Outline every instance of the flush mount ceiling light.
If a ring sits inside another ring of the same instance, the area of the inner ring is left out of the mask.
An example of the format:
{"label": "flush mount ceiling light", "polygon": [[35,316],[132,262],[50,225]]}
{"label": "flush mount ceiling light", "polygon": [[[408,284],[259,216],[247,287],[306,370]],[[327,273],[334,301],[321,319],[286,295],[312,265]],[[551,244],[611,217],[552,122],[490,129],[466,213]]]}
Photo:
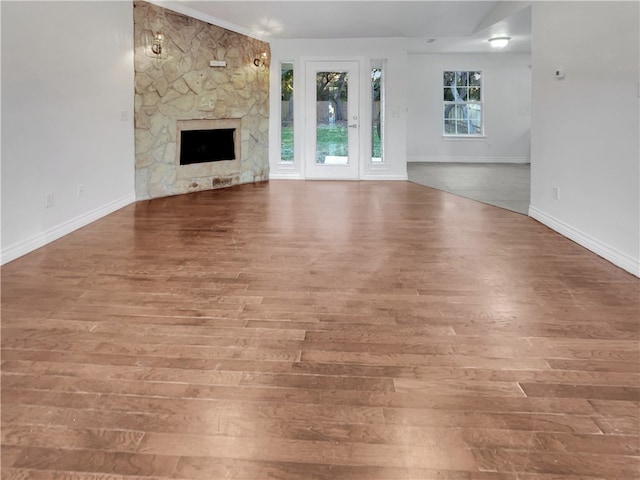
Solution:
{"label": "flush mount ceiling light", "polygon": [[498,36],[500,37],[495,37],[491,38],[488,40],[492,47],[497,48],[502,48],[506,46],[509,42],[511,39],[511,37],[505,36]]}

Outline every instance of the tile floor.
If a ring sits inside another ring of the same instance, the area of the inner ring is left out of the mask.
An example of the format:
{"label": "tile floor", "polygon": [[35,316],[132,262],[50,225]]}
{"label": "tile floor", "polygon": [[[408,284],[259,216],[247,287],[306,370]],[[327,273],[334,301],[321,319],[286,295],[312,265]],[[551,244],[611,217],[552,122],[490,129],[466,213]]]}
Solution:
{"label": "tile floor", "polygon": [[494,163],[442,163],[410,162],[408,166],[408,178],[412,182],[513,211],[524,214],[528,214],[530,195],[530,164]]}

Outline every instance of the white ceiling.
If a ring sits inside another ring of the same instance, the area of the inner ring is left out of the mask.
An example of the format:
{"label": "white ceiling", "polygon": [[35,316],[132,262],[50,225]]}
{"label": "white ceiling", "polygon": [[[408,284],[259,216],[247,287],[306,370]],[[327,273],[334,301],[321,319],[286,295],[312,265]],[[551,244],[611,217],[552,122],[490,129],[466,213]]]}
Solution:
{"label": "white ceiling", "polygon": [[[531,16],[530,2],[520,1],[419,1],[393,1],[386,0],[348,1],[334,0],[312,1],[290,0],[286,1],[202,0],[151,0],[156,4],[229,29],[268,41],[272,39],[325,38],[407,37],[409,53],[431,53],[442,52],[453,53],[494,51],[487,41],[492,36],[507,35],[513,39],[503,52],[530,52]],[[428,44],[427,39],[436,39]]]}

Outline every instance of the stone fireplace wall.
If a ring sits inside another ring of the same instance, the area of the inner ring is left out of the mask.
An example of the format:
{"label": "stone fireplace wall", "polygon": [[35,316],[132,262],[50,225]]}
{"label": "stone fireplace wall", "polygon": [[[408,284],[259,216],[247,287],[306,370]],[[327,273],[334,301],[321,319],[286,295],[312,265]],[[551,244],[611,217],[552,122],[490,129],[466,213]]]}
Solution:
{"label": "stone fireplace wall", "polygon": [[[265,51],[270,59],[269,44],[145,2],[135,1],[134,5],[135,65],[135,121],[136,195],[139,200],[267,180],[269,173],[268,153],[269,65],[256,67],[252,61]],[[239,162],[215,162],[204,168],[180,171],[177,156],[178,120],[211,120],[240,120],[241,157]],[[166,58],[152,58],[147,53],[145,33],[161,31],[165,36]],[[211,60],[226,61],[226,67],[210,67]]]}

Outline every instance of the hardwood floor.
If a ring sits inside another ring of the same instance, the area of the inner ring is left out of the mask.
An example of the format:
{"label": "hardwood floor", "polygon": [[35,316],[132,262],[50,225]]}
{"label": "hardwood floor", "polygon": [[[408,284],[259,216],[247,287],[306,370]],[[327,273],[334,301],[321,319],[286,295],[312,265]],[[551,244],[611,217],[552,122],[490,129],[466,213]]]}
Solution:
{"label": "hardwood floor", "polygon": [[271,182],[136,203],[2,267],[2,479],[75,480],[247,479],[326,480],[611,480],[640,478],[640,281],[527,217],[406,182]]}

